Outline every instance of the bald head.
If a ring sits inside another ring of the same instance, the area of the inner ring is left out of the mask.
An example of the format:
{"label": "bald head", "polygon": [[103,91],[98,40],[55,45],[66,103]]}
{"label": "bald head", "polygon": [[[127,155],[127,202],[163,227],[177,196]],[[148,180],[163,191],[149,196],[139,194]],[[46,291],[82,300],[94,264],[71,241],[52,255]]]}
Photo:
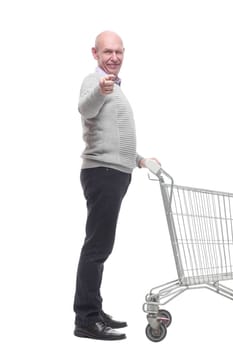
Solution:
{"label": "bald head", "polygon": [[95,47],[97,50],[106,43],[110,43],[110,42],[114,43],[118,43],[123,49],[123,42],[120,36],[116,33],[112,31],[102,31],[96,38],[95,43]]}
{"label": "bald head", "polygon": [[124,51],[123,42],[120,36],[114,32],[110,31],[104,31],[97,36],[95,42],[95,47],[92,48],[92,52],[93,56],[98,62],[98,66],[108,74],[113,74],[117,76],[120,70],[123,61]]}

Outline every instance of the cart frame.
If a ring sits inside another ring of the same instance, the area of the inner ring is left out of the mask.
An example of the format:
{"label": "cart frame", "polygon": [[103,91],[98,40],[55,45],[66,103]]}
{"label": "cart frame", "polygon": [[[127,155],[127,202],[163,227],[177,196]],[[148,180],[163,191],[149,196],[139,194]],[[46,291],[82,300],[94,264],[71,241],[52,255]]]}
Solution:
{"label": "cart frame", "polygon": [[206,288],[228,298],[233,300],[233,290],[219,283],[220,281],[233,279],[233,194],[225,192],[214,191],[175,185],[172,177],[165,171],[161,167],[155,174],[158,178],[152,178],[149,174],[149,179],[159,181],[160,187],[171,243],[177,271],[178,279],[152,288],[145,298],[145,302],[143,305],[143,310],[147,315],[148,325],[146,328],[146,333],[148,338],[153,341],[160,341],[166,337],[167,329],[171,322],[171,314],[167,311],[160,308],[188,289],[195,289]]}

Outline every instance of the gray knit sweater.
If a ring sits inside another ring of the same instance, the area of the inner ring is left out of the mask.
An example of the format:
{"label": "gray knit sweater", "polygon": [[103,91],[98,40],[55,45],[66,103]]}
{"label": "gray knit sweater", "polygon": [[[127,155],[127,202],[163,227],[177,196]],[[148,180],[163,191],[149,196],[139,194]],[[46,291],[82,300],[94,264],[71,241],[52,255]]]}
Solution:
{"label": "gray knit sweater", "polygon": [[133,169],[137,166],[142,158],[136,152],[136,140],[135,125],[133,116],[133,112],[129,103],[118,84],[114,84],[114,91],[108,95],[101,95],[99,91],[99,84],[100,74],[97,72],[87,76],[82,83],[78,108],[82,118],[83,136],[86,145],[82,155],[83,161],[82,168],[90,168],[102,166],[113,168],[127,173],[131,173]]}

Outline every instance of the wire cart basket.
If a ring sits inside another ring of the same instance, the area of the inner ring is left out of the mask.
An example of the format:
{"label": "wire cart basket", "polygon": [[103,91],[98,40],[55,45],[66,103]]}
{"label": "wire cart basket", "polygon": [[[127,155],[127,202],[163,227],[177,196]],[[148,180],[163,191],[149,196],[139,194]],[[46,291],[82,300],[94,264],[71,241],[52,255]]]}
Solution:
{"label": "wire cart basket", "polygon": [[[220,192],[195,188],[175,185],[172,177],[166,172],[154,161],[148,160],[146,166],[152,173],[156,175],[159,181],[174,257],[177,271],[178,279],[164,284],[151,289],[145,298],[145,302],[143,305],[143,310],[147,315],[148,324],[146,328],[146,335],[151,341],[158,342],[164,339],[167,333],[167,327],[171,324],[172,318],[170,313],[161,307],[188,289],[206,288],[211,290],[230,299],[233,299],[233,290],[219,283],[221,281],[233,279],[233,194],[224,192]],[[150,180],[153,180],[149,175]]]}

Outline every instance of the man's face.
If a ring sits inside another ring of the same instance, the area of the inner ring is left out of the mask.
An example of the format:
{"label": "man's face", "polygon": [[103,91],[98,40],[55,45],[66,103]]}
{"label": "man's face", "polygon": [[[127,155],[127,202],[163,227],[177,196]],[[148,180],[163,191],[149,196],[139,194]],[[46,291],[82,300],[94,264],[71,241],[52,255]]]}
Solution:
{"label": "man's face", "polygon": [[113,74],[117,76],[120,70],[123,60],[124,54],[124,50],[123,45],[121,40],[118,36],[110,35],[106,35],[99,39],[99,41],[97,47],[93,48],[92,51],[94,57],[98,62],[99,67],[103,69],[107,74]]}

